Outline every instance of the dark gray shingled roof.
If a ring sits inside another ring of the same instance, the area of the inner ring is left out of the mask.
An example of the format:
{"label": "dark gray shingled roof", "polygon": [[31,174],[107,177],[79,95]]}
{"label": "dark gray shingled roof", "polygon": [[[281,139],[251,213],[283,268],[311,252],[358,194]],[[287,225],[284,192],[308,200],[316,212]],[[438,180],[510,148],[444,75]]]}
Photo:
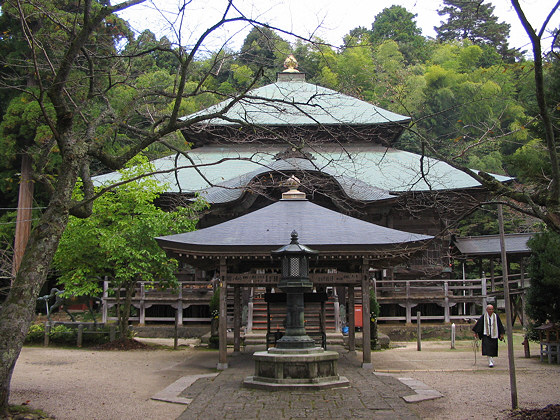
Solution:
{"label": "dark gray shingled roof", "polygon": [[304,171],[321,172],[331,175],[338,183],[347,195],[349,197],[357,200],[370,201],[374,201],[395,198],[395,195],[391,195],[389,192],[375,187],[355,178],[348,176],[341,176],[331,167],[320,167],[311,160],[300,158],[290,158],[283,160],[278,160],[263,166],[258,169],[231,179],[216,186],[203,190],[200,194],[208,203],[226,203],[236,200],[241,197],[246,190],[249,184],[256,176],[272,172]]}
{"label": "dark gray shingled roof", "polygon": [[[488,235],[484,236],[455,238],[454,243],[458,250],[464,255],[474,256],[493,255],[500,255],[501,253],[500,239],[499,235]],[[505,235],[505,240],[506,250],[508,254],[530,254],[531,250],[527,247],[527,241],[536,233],[522,233],[520,234],[509,234]]]}
{"label": "dark gray shingled roof", "polygon": [[316,249],[367,249],[400,245],[431,239],[431,236],[411,233],[388,228],[363,221],[322,207],[305,200],[281,200],[264,208],[220,224],[196,231],[156,238],[162,248],[175,250],[204,249],[235,251],[244,248],[272,248],[289,244],[291,232],[297,231],[300,243]]}

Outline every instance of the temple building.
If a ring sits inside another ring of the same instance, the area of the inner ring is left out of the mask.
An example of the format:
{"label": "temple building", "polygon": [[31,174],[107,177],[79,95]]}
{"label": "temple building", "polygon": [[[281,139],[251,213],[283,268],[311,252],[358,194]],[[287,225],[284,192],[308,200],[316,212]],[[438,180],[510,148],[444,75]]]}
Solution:
{"label": "temple building", "polygon": [[[210,293],[204,294],[205,285],[221,283],[223,310],[235,332],[237,347],[240,332],[266,331],[269,335],[282,330],[282,311],[274,309],[282,304],[282,297],[273,293],[280,274],[278,263],[271,258],[270,251],[288,243],[292,231],[298,231],[300,243],[318,250],[318,256],[310,268],[316,296],[306,296],[306,319],[317,332],[340,331],[343,326],[365,326],[369,313],[356,317],[357,307],[366,312],[370,287],[381,305],[380,319],[412,321],[412,308],[422,308],[423,315],[444,321],[475,315],[484,301],[484,292],[471,293],[458,304],[448,283],[451,279],[452,242],[447,228],[487,197],[488,193],[472,178],[442,161],[393,148],[395,142],[409,126],[411,119],[338,92],[306,82],[304,73],[298,71],[295,59],[289,56],[276,82],[250,91],[241,98],[232,98],[184,118],[202,120],[182,132],[191,149],[154,161],[158,180],[169,185],[168,191],[157,200],[159,205],[170,207],[183,200],[202,196],[211,206],[199,222],[198,231],[158,238],[160,245],[181,262],[180,280],[185,282],[180,299],[168,303],[184,321],[208,318],[207,306]],[[144,302],[138,319],[142,322],[155,317],[149,315],[149,304],[154,308],[162,304]],[[97,177],[98,182],[115,179],[115,173]],[[510,178],[495,176],[503,183]]]}

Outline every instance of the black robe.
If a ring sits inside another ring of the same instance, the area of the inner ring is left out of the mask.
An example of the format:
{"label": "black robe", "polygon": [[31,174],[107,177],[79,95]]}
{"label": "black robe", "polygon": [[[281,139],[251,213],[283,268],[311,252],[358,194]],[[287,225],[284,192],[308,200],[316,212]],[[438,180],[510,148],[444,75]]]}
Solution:
{"label": "black robe", "polygon": [[[482,356],[498,357],[498,339],[483,334],[484,330],[484,315],[482,315],[477,321],[475,325],[472,329],[478,336],[482,341]],[[501,321],[498,315],[496,313],[496,317],[498,329],[498,335],[501,336],[506,332]]]}

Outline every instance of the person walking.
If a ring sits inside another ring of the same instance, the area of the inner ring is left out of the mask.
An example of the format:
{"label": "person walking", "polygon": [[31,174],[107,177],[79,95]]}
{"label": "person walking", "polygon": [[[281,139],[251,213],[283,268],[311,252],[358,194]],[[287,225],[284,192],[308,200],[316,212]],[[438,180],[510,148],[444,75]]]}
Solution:
{"label": "person walking", "polygon": [[475,325],[472,329],[474,333],[475,338],[478,338],[482,340],[482,355],[488,356],[488,366],[493,369],[494,366],[494,360],[493,358],[498,356],[498,339],[503,341],[503,336],[505,332],[503,325],[499,317],[495,314],[493,305],[487,305],[486,311],[477,321]]}

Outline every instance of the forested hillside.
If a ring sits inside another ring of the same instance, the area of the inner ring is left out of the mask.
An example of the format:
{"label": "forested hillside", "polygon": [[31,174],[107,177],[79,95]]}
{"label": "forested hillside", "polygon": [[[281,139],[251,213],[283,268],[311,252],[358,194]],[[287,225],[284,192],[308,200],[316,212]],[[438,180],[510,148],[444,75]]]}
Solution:
{"label": "forested hillside", "polygon": [[[273,82],[287,55],[293,52],[308,81],[348,94],[395,112],[411,116],[414,123],[393,147],[418,153],[432,154],[426,143],[451,160],[474,169],[546,183],[549,170],[538,122],[532,61],[523,52],[510,49],[508,45],[509,25],[497,21],[491,5],[485,5],[483,12],[471,10],[461,2],[447,0],[439,13],[448,21],[437,28],[437,40],[423,37],[413,14],[400,6],[390,6],[373,18],[371,28],[357,27],[348,33],[342,46],[327,45],[319,39],[287,41],[285,35],[263,26],[255,26],[246,37],[239,51],[224,49],[197,57],[186,75],[185,95],[177,115],[187,115],[255,87]],[[172,111],[175,103],[173,94],[178,82],[181,52],[165,37],[159,38],[148,29],[135,37],[124,20],[114,17],[106,34],[99,33],[99,48],[114,49],[114,41],[123,46],[121,54],[130,58],[123,64],[122,80],[115,79],[115,85],[108,96],[114,113],[131,113],[127,123],[135,127],[148,126]],[[16,208],[22,149],[37,161],[44,144],[54,140],[42,113],[54,113],[48,101],[42,107],[33,95],[18,89],[2,89],[0,97],[0,189],[4,209]],[[0,19],[2,57],[9,68],[5,73],[5,83],[11,87],[29,85],[29,77],[18,63],[29,59],[31,53],[23,41],[20,24],[11,13],[3,13]],[[553,104],[559,101],[557,56],[550,54],[545,57],[548,103]],[[116,135],[104,146],[114,152],[125,150],[135,130]],[[4,241],[13,236],[14,211],[2,210],[1,229]],[[170,149],[160,142],[147,147],[146,154],[152,158],[171,153]],[[168,134],[165,141],[184,150],[188,145],[179,133]],[[49,34],[49,48],[56,54],[58,34]],[[37,185],[35,198],[38,208],[44,200],[42,187]],[[50,31],[49,24],[37,23],[39,32]],[[110,170],[102,165],[94,167],[94,174]],[[141,109],[129,105],[141,97]],[[71,19],[70,5],[65,18]],[[120,69],[112,69],[117,79]]]}

